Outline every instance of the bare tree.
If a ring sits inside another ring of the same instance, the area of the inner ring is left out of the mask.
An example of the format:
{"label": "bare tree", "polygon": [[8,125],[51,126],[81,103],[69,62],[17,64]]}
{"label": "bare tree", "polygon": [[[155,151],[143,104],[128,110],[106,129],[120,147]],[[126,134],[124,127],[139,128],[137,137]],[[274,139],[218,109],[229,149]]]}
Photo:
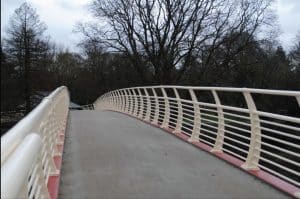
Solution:
{"label": "bare tree", "polygon": [[[235,37],[231,37],[230,43],[234,43],[243,33],[247,32],[250,38],[258,31],[260,26],[267,22],[268,18],[266,14],[272,1],[266,0],[94,0],[91,7],[94,16],[98,19],[99,23],[91,23],[79,25],[79,30],[87,37],[100,43],[109,50],[123,53],[128,55],[136,69],[145,80],[147,79],[146,73],[152,73],[154,78],[157,83],[174,83],[180,80],[183,74],[191,67],[192,58],[196,57],[204,62],[210,62],[213,54],[217,48],[225,42],[223,39],[225,35],[235,33]],[[247,43],[246,39],[235,52],[239,52]],[[205,58],[201,56],[205,53]]]}
{"label": "bare tree", "polygon": [[30,85],[30,71],[32,67],[32,63],[47,49],[46,44],[41,37],[46,29],[46,25],[40,21],[39,17],[36,12],[31,6],[31,5],[25,2],[16,10],[10,19],[10,25],[7,32],[8,34],[8,39],[6,39],[6,47],[8,52],[10,56],[17,64],[20,72],[20,76],[24,78],[26,108],[27,112],[31,110],[30,96],[31,92]]}
{"label": "bare tree", "polygon": [[290,56],[294,65],[298,66],[300,70],[300,31],[299,31],[296,36],[295,43],[293,47],[292,48],[291,53],[290,51]]}

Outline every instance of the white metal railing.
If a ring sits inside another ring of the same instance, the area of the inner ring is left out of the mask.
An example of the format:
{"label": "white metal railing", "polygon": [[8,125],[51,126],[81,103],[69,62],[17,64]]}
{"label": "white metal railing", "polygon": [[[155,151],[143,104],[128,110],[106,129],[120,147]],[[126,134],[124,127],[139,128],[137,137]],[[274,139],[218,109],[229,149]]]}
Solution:
{"label": "white metal railing", "polygon": [[58,88],[49,95],[43,99],[41,103],[11,129],[1,137],[1,198],[50,198],[49,192],[47,187],[49,178],[51,176],[59,175],[59,171],[53,157],[62,155],[57,146],[62,142],[59,136],[63,135],[66,127],[69,103],[69,94],[67,88],[63,86]]}
{"label": "white metal railing", "polygon": [[[112,110],[125,113],[138,118],[158,125],[163,128],[171,129],[173,133],[182,133],[189,136],[189,141],[194,142],[201,142],[211,146],[211,152],[227,153],[239,159],[245,163],[241,167],[248,170],[257,170],[262,169],[296,186],[300,186],[300,118],[295,116],[288,116],[260,110],[257,109],[253,95],[258,95],[263,97],[267,95],[274,96],[285,96],[291,98],[295,101],[295,106],[299,111],[300,103],[300,91],[294,91],[269,90],[261,89],[211,87],[163,86],[154,86],[150,87],[138,87],[115,90],[107,93],[98,98],[94,103],[95,110]],[[223,93],[238,94],[245,105],[244,107],[222,104],[221,96]],[[211,101],[203,101],[199,94],[201,92],[211,96]]]}

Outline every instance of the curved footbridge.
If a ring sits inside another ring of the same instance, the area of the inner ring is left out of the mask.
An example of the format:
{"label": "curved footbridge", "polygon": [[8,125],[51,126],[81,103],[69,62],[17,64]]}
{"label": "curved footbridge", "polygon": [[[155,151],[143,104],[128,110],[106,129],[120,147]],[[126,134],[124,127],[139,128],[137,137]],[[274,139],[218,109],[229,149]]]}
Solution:
{"label": "curved footbridge", "polygon": [[[241,88],[168,86],[153,86],[122,89],[109,92],[101,96],[91,105],[81,107],[89,110],[69,111],[70,96],[67,87],[60,87],[44,98],[40,104],[5,134],[1,138],[1,198],[55,199],[60,198],[98,198],[125,199],[144,198],[148,199],[199,198],[300,198],[300,92]],[[281,114],[275,112],[280,109],[270,106],[273,99],[280,105],[288,100],[291,113]]]}
{"label": "curved footbridge", "polygon": [[69,124],[67,129],[62,168],[62,173],[59,198],[158,198],[275,198],[289,198],[288,196],[248,174],[194,146],[160,129],[123,114],[109,111],[84,111],[70,111]]}

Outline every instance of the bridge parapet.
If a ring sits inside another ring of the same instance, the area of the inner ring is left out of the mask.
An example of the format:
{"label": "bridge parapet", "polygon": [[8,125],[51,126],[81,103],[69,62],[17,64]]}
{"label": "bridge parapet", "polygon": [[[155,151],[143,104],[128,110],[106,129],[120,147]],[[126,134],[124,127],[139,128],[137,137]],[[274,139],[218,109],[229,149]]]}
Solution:
{"label": "bridge parapet", "polygon": [[69,103],[69,94],[67,88],[63,86],[58,88],[49,95],[43,99],[41,103],[4,135],[1,138],[1,173],[6,175],[1,175],[1,197],[6,198],[56,198],[56,193],[49,192],[49,188],[53,190],[53,180],[57,184],[60,170],[61,156],[61,151],[63,143],[67,119]]}
{"label": "bridge parapet", "polygon": [[[148,122],[175,134],[184,136],[190,142],[203,148],[215,155],[230,162],[295,197],[300,197],[300,193],[299,189],[300,185],[300,118],[297,116],[290,116],[272,112],[272,109],[267,111],[258,109],[255,99],[258,95],[261,99],[267,96],[275,96],[288,97],[294,100],[295,108],[299,110],[300,106],[300,91],[294,91],[270,90],[263,89],[207,87],[163,86],[154,86],[150,87],[138,87],[121,89],[109,92],[98,98],[94,103],[95,110],[111,110],[124,113]],[[240,106],[229,104],[222,104],[222,96],[226,93],[230,93],[234,95],[240,95],[239,102],[245,106]]]}

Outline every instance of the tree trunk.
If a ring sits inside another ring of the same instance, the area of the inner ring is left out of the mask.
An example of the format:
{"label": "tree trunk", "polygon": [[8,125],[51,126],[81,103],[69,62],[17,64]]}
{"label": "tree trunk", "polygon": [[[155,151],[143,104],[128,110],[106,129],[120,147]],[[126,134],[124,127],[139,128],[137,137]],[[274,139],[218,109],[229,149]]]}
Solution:
{"label": "tree trunk", "polygon": [[24,69],[25,75],[24,73],[25,83],[25,100],[26,108],[25,106],[26,112],[27,113],[29,113],[31,110],[30,90],[30,81],[29,77],[30,67],[30,54],[28,42],[28,38],[25,37],[25,56],[24,65]]}

